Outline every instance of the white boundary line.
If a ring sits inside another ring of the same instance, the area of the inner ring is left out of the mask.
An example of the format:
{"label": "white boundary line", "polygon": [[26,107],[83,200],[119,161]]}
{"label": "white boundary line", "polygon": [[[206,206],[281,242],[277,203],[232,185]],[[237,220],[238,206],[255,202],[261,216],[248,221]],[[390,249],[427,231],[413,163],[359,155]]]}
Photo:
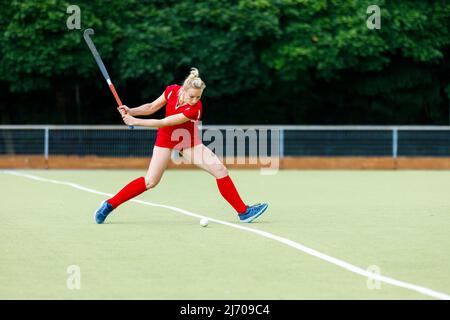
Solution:
{"label": "white boundary line", "polygon": [[[141,204],[164,208],[197,218],[201,218],[205,217],[214,222],[234,228],[254,233],[269,239],[279,242],[320,259],[338,266],[359,275],[395,286],[411,290],[437,299],[450,300],[450,295],[427,288],[401,281],[374,273],[365,270],[333,257],[327,255],[288,239],[267,232],[237,224],[231,223],[208,217],[175,207],[138,200],[129,200]],[[32,175],[9,170],[2,170],[1,173],[14,175],[40,181],[69,186],[80,190],[100,195],[109,196],[113,195],[84,187],[75,183],[48,179]]]}

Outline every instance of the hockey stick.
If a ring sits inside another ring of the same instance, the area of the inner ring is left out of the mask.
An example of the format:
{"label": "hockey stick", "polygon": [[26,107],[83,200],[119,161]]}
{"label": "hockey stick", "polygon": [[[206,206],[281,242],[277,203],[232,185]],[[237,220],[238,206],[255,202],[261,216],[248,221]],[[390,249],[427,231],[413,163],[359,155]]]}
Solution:
{"label": "hockey stick", "polygon": [[[112,82],[101,58],[90,36],[94,34],[94,30],[90,28],[89,28],[85,30],[83,35],[86,42],[90,50],[93,55],[95,60],[111,91],[118,105],[119,106],[123,105],[118,95]],[[133,126],[129,126],[130,130],[131,129],[135,128]]]}

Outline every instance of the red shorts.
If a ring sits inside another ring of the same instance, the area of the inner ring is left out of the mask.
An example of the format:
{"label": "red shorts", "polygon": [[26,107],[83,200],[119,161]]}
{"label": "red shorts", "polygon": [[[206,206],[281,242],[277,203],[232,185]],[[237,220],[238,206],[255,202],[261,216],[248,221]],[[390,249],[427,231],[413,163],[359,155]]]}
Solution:
{"label": "red shorts", "polygon": [[181,151],[181,150],[190,148],[203,143],[197,133],[193,135],[192,134],[179,136],[169,136],[163,131],[158,130],[157,136],[156,140],[155,145],[159,147],[166,148],[175,149]]}

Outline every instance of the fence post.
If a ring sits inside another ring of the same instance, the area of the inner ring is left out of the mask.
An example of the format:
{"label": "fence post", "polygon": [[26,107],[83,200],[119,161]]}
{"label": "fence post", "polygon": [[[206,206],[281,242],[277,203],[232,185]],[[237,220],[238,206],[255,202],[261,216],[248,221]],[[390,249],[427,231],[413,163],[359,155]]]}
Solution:
{"label": "fence post", "polygon": [[393,158],[397,158],[398,148],[398,129],[395,127],[392,132],[392,154]]}
{"label": "fence post", "polygon": [[49,127],[45,127],[44,144],[44,156],[46,161],[48,161],[49,151]]}
{"label": "fence post", "polygon": [[284,158],[284,129],[280,129],[279,140],[279,154],[280,158]]}

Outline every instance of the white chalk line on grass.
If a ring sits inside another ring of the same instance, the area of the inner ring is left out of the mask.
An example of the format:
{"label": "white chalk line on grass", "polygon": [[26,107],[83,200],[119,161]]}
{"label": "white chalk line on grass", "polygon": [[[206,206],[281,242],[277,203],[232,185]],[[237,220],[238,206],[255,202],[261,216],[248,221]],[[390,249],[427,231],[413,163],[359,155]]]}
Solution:
{"label": "white chalk line on grass", "polygon": [[[274,240],[320,259],[338,266],[359,275],[395,286],[411,290],[437,299],[450,300],[450,295],[435,291],[431,289],[398,280],[367,271],[344,261],[327,255],[288,239],[271,233],[260,230],[247,227],[239,224],[227,222],[191,212],[186,210],[171,206],[132,199],[131,201],[145,205],[164,208],[184,214],[192,217],[201,218],[205,217],[216,223],[257,234],[266,238]],[[40,181],[69,186],[80,190],[100,195],[111,197],[113,195],[88,188],[75,183],[44,178],[32,175],[9,170],[3,170],[2,173],[14,175]]]}

